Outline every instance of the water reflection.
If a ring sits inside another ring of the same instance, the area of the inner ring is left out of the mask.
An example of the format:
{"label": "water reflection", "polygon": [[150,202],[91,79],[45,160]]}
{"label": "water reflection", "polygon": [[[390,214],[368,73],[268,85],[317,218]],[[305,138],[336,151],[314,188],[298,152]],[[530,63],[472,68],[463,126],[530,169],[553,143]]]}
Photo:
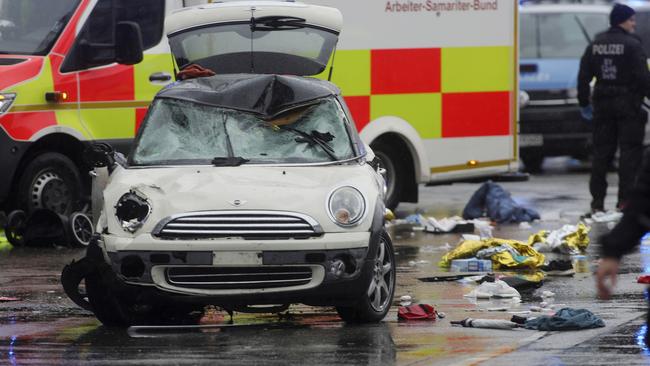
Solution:
{"label": "water reflection", "polygon": [[648,331],[648,327],[647,324],[642,326],[641,326],[635,335],[636,340],[636,344],[640,347],[641,351],[642,354],[646,356],[650,356],[650,350],[647,344],[646,343],[646,336]]}
{"label": "water reflection", "polygon": [[248,364],[298,364],[321,365],[346,364],[365,365],[393,365],[396,359],[396,347],[391,335],[389,326],[385,323],[360,326],[349,326],[338,321],[307,324],[300,322],[279,322],[233,326],[203,331],[187,331],[177,330],[142,336],[131,336],[126,330],[106,328],[102,326],[95,327],[72,340],[53,335],[49,338],[19,339],[20,347],[14,350],[15,336],[10,340],[0,340],[0,354],[7,350],[5,361],[12,365],[34,362],[38,364],[75,364],[98,362],[109,364],[146,362],[156,364],[225,364],[229,365]]}

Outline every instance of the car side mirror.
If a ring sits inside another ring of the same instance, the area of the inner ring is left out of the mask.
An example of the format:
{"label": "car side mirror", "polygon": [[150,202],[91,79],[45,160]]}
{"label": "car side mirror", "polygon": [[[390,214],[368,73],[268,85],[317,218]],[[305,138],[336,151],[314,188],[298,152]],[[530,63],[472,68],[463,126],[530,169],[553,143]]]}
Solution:
{"label": "car side mirror", "polygon": [[374,168],[376,172],[384,177],[385,180],[386,176],[386,170],[383,166],[382,162],[378,157],[374,157],[372,161],[368,163]]}
{"label": "car side mirror", "polygon": [[105,143],[101,143],[93,143],[86,147],[84,151],[84,159],[87,165],[92,168],[97,168],[108,167],[110,172],[115,162],[115,157],[114,159],[115,152],[111,145]]}
{"label": "car side mirror", "polygon": [[117,23],[115,31],[115,58],[117,63],[127,65],[131,65],[139,63],[143,60],[143,46],[142,33],[139,24],[129,21],[123,21]]}

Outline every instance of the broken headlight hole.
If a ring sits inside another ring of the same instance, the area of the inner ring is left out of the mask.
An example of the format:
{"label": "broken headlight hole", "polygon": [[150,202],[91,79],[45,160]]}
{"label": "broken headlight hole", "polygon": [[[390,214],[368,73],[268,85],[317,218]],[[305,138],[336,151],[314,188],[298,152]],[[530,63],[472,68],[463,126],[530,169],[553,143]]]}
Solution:
{"label": "broken headlight hole", "polygon": [[142,197],[133,191],[130,192],[123,195],[118,201],[115,207],[115,214],[120,224],[124,230],[133,233],[142,226],[149,216],[152,210],[150,203],[146,198]]}

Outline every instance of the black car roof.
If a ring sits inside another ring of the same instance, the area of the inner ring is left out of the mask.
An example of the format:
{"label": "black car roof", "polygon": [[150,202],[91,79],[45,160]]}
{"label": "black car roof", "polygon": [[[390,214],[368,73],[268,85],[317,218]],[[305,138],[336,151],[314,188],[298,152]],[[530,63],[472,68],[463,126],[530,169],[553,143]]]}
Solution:
{"label": "black car roof", "polygon": [[285,75],[263,74],[228,74],[208,77],[203,77],[177,82],[163,89],[157,94],[156,99],[173,99],[182,100],[256,114],[265,119],[271,118],[290,109],[308,104],[324,97],[338,95],[340,92],[338,88],[329,82],[312,78]]}

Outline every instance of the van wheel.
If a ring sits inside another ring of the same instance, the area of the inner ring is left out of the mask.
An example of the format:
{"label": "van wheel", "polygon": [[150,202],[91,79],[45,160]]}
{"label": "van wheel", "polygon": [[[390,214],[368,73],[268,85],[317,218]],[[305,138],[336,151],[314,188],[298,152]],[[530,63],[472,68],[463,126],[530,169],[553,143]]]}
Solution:
{"label": "van wheel", "polygon": [[391,307],[394,295],[396,276],[396,272],[394,252],[391,240],[387,233],[383,232],[380,236],[378,247],[370,271],[367,275],[369,278],[369,284],[356,305],[349,307],[337,307],[337,311],[340,317],[347,323],[372,323],[381,321],[386,315]]}
{"label": "van wheel", "polygon": [[385,176],[387,189],[386,195],[384,200],[387,208],[393,210],[398,206],[400,199],[400,194],[404,186],[404,179],[406,172],[398,150],[388,145],[381,143],[377,143],[371,147],[375,155],[380,162],[380,167],[386,170]]}
{"label": "van wheel", "polygon": [[26,166],[20,178],[18,187],[20,207],[30,213],[36,209],[44,208],[66,216],[70,215],[74,210],[81,197],[82,182],[78,168],[68,157],[59,153],[49,152],[37,156]]}

